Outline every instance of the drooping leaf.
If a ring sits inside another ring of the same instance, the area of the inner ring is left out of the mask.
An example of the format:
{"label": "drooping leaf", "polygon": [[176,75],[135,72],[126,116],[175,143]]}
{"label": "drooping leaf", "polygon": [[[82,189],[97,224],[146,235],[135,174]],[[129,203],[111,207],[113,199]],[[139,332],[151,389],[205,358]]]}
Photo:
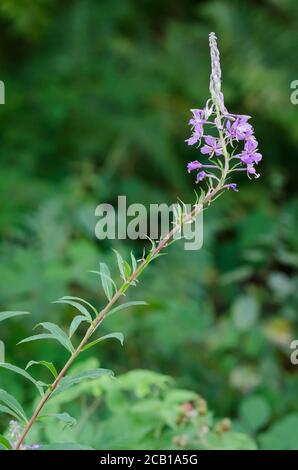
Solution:
{"label": "drooping leaf", "polygon": [[53,323],[49,322],[44,322],[39,324],[36,326],[41,326],[45,329],[49,331],[60,343],[62,345],[69,351],[72,353],[73,351],[74,353],[74,348],[70,340],[64,331],[57,325]]}
{"label": "drooping leaf", "polygon": [[114,375],[112,371],[107,369],[103,369],[99,368],[100,369],[89,370],[91,371],[86,371],[74,376],[67,376],[65,377],[61,380],[59,385],[55,391],[53,392],[52,397],[57,395],[65,391],[74,385],[78,384],[83,381],[86,380],[92,380],[97,379],[105,375],[113,376]]}
{"label": "drooping leaf", "polygon": [[100,263],[100,270],[102,285],[105,293],[109,301],[113,296],[114,292],[113,283],[111,277],[110,271],[108,267],[105,263]]}
{"label": "drooping leaf", "polygon": [[[18,343],[17,343],[18,345],[24,343],[38,340],[49,339],[57,341],[61,344],[62,344],[55,335],[49,333],[47,334],[39,334],[35,335],[25,338]],[[71,352],[73,352],[73,348],[69,350],[68,346],[66,349]],[[64,347],[64,344],[63,345]]]}
{"label": "drooping leaf", "polygon": [[10,443],[4,436],[0,435],[0,444],[2,444],[6,449],[11,450],[12,448],[11,444]]}
{"label": "drooping leaf", "polygon": [[71,338],[78,328],[82,322],[83,322],[87,321],[86,317],[82,315],[77,315],[79,316],[74,317],[74,319],[73,319],[69,329],[69,338]]}
{"label": "drooping leaf", "polygon": [[16,311],[7,311],[3,312],[0,312],[0,322],[6,320],[6,319],[22,315],[26,315],[30,314],[30,312]]}
{"label": "drooping leaf", "polygon": [[119,311],[124,310],[131,307],[136,306],[144,305],[148,305],[149,304],[143,301],[128,301],[130,302],[123,303],[112,309],[106,314],[106,317]]}
{"label": "drooping leaf", "polygon": [[4,363],[0,362],[0,367],[9,370],[18,374],[22,376],[33,383],[36,387],[41,395],[43,395],[43,386],[47,386],[43,382],[37,381],[27,372],[24,370],[18,367],[8,363]]}
{"label": "drooping leaf", "polygon": [[7,414],[13,417],[17,420],[19,420],[19,416],[12,410],[8,407],[0,404],[0,412]]}
{"label": "drooping leaf", "polygon": [[97,310],[92,304],[85,300],[79,297],[71,296],[63,296],[60,300],[71,300],[76,301],[80,303],[82,303],[90,307],[90,308],[95,314],[96,315],[98,314]]}
{"label": "drooping leaf", "polygon": [[111,339],[113,338],[118,340],[119,342],[120,340],[121,345],[123,345],[124,339],[124,337],[122,333],[120,332],[116,332],[114,333],[108,334],[101,337],[89,343],[82,348],[82,351],[84,351],[90,348],[96,344],[107,339]]}
{"label": "drooping leaf", "polygon": [[43,361],[35,361],[31,360],[27,365],[25,369],[26,370],[29,368],[33,365],[42,365],[47,368],[51,372],[54,377],[55,378],[57,378],[58,374],[58,373],[53,363],[41,360]]}
{"label": "drooping leaf", "polygon": [[27,418],[25,413],[20,403],[11,395],[4,390],[0,388],[0,402],[1,402],[15,412],[21,420],[27,421]]}
{"label": "drooping leaf", "polygon": [[33,341],[38,340],[49,339],[57,341],[57,339],[54,335],[47,333],[41,333],[43,334],[39,334],[35,335],[25,338],[18,343],[16,344],[18,345],[24,343]]}
{"label": "drooping leaf", "polygon": [[78,310],[79,310],[81,314],[85,316],[88,319],[86,320],[92,321],[92,317],[87,309],[82,305],[78,302],[70,300],[65,299],[61,299],[53,302],[54,303],[58,303],[70,305],[74,307]]}

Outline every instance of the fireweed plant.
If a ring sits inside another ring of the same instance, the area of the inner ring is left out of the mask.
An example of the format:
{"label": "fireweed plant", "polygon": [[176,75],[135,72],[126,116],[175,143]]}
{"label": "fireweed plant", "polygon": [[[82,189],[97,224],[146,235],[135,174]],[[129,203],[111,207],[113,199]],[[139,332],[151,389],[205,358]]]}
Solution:
{"label": "fireweed plant", "polygon": [[[192,161],[187,165],[188,172],[196,172],[196,182],[202,187],[191,212],[187,212],[183,203],[179,207],[170,232],[156,243],[152,241],[152,248],[138,261],[131,252],[130,263],[123,259],[119,253],[115,252],[122,281],[121,286],[117,287],[106,264],[100,262],[100,271],[96,272],[100,276],[103,288],[108,300],[107,304],[99,310],[83,299],[70,296],[61,297],[56,303],[67,304],[77,309],[79,313],[72,321],[67,335],[59,326],[49,322],[39,323],[45,332],[23,339],[20,343],[45,339],[54,339],[67,349],[70,355],[64,367],[58,373],[53,363],[45,361],[30,361],[24,370],[14,365],[2,362],[0,366],[24,377],[35,385],[41,397],[39,402],[30,419],[28,419],[20,403],[6,391],[0,389],[0,411],[10,415],[15,419],[10,424],[8,438],[0,436],[0,447],[18,450],[33,449],[37,447],[25,445],[25,438],[34,424],[47,415],[43,413],[44,406],[51,398],[86,379],[96,379],[104,375],[113,375],[112,371],[101,369],[86,371],[78,375],[68,375],[69,369],[80,354],[87,349],[108,338],[114,338],[123,343],[123,334],[113,333],[91,340],[91,338],[102,323],[110,314],[146,302],[126,302],[115,306],[116,302],[122,298],[129,287],[136,285],[142,273],[152,261],[161,255],[164,248],[169,246],[180,234],[184,225],[192,222],[197,215],[227,190],[238,191],[236,183],[231,179],[237,172],[245,171],[249,178],[259,178],[255,166],[263,158],[257,149],[258,145],[252,126],[249,122],[250,116],[230,114],[225,106],[223,94],[221,90],[221,73],[220,58],[215,34],[210,32],[209,41],[211,58],[210,97],[203,109],[191,109],[192,115],[190,122],[192,132],[190,137],[186,142],[197,147],[201,155],[200,159]],[[54,377],[50,385],[35,379],[27,370],[37,364],[45,366]],[[83,322],[87,324],[86,332],[78,345],[73,345],[72,338],[77,329]],[[15,316],[24,314],[27,312],[1,312],[0,321]],[[65,413],[56,418],[66,417]]]}

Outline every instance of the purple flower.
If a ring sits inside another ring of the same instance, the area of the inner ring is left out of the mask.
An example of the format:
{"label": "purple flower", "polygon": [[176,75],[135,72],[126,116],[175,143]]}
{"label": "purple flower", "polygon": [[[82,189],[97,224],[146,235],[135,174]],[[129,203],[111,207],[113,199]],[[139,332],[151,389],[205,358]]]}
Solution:
{"label": "purple flower", "polygon": [[196,161],[192,161],[187,164],[187,169],[188,173],[189,173],[194,170],[199,169],[203,166],[200,162]]}
{"label": "purple flower", "polygon": [[42,446],[39,444],[34,444],[32,445],[31,446],[31,450],[36,450],[40,448]]}
{"label": "purple flower", "polygon": [[201,153],[203,154],[207,154],[211,155],[216,154],[214,155],[218,156],[222,154],[222,148],[220,144],[217,139],[211,136],[206,136],[205,139],[205,144],[201,149]]}
{"label": "purple flower", "polygon": [[260,162],[262,158],[261,154],[257,152],[257,149],[258,143],[254,137],[251,137],[250,139],[246,141],[244,148],[244,150],[240,153],[239,157],[242,163],[244,163],[248,165],[252,165]]}
{"label": "purple flower", "polygon": [[192,115],[193,113],[193,117],[194,118],[190,119],[189,124],[191,124],[194,128],[196,131],[197,127],[201,128],[205,122],[204,118],[205,112],[204,110],[198,109],[191,109]]}
{"label": "purple flower", "polygon": [[[259,176],[254,166],[261,161],[262,157],[258,150],[258,144],[254,136],[254,130],[252,126],[249,122],[250,116],[229,113],[225,106],[224,100],[224,96],[221,89],[221,71],[220,56],[217,44],[217,39],[215,33],[209,33],[209,42],[211,59],[210,92],[211,97],[207,101],[204,109],[191,109],[192,117],[189,122],[192,134],[186,141],[190,145],[198,144],[197,146],[203,155],[209,156],[209,158],[218,157],[207,164],[196,161],[189,162],[186,169],[189,173],[197,169],[196,183],[208,178],[208,192],[213,195],[212,191],[216,192],[224,188],[233,191],[238,192],[236,183],[225,184],[225,180],[230,173],[236,171],[246,171],[249,178],[252,176],[258,178]],[[230,160],[237,158],[239,163],[235,165],[231,165]],[[235,155],[235,147],[234,142],[237,146],[237,155]],[[213,131],[206,130],[211,126]],[[213,134],[214,128],[217,133]]]}
{"label": "purple flower", "polygon": [[236,192],[240,192],[239,191],[237,187],[237,184],[235,183],[229,183],[231,184],[226,184],[225,187],[226,188],[229,190],[230,189]]}
{"label": "purple flower", "polygon": [[196,109],[191,109],[191,111],[193,115],[193,117],[189,122],[192,126],[193,132],[190,138],[185,141],[189,144],[187,145],[193,145],[197,143],[201,138],[202,137],[204,132],[203,127],[204,122],[205,122],[204,118],[204,114],[205,114],[204,110]]}
{"label": "purple flower", "polygon": [[260,175],[256,172],[256,170],[253,165],[247,165],[247,174],[249,178],[249,175],[253,175],[256,177],[254,178],[259,178]]}
{"label": "purple flower", "polygon": [[189,145],[193,145],[197,143],[201,138],[203,134],[203,129],[200,131],[194,131],[190,138],[185,140],[188,144]]}
{"label": "purple flower", "polygon": [[207,175],[208,174],[204,171],[202,171],[198,173],[196,179],[196,183],[197,183],[203,180]]}
{"label": "purple flower", "polygon": [[234,122],[232,123],[228,118],[226,125],[226,131],[227,135],[233,139],[240,140],[244,140],[250,138],[253,134],[253,129],[251,125],[247,122],[250,118],[249,116],[238,116]]}
{"label": "purple flower", "polygon": [[[11,420],[9,424],[9,440],[12,447],[15,448],[18,441],[21,435],[23,430],[18,422],[14,420]],[[32,444],[31,446],[26,444],[22,444],[20,447],[20,450],[35,450],[41,447],[39,444]]]}

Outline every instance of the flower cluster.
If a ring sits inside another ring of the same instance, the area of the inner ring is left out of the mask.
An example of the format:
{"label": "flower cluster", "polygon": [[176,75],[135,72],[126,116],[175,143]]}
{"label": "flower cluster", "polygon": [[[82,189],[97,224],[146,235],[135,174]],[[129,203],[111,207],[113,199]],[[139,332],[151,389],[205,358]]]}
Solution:
{"label": "flower cluster", "polygon": [[197,171],[196,182],[207,179],[210,191],[213,187],[213,183],[217,181],[221,189],[225,188],[237,191],[236,183],[225,184],[233,171],[246,171],[249,178],[253,177],[259,177],[255,167],[261,160],[262,156],[258,151],[258,143],[254,135],[254,129],[249,122],[250,116],[232,114],[227,111],[224,102],[224,98],[221,88],[221,75],[220,58],[215,34],[210,32],[209,39],[211,62],[210,91],[211,97],[207,102],[204,109],[192,109],[192,118],[189,122],[193,134],[185,141],[190,145],[198,145],[201,154],[209,159],[204,162],[196,160],[188,163],[187,168],[188,172]]}

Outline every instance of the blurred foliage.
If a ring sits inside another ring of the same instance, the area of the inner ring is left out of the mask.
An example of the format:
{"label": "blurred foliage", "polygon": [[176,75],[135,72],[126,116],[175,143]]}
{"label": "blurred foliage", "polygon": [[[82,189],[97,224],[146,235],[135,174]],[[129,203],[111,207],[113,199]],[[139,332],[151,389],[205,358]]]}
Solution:
{"label": "blurred foliage", "polygon": [[[85,355],[122,375],[118,390],[100,382],[89,396],[79,394],[65,398],[80,427],[65,431],[73,434],[84,427],[84,443],[98,448],[171,447],[181,435],[193,436],[192,422],[176,428],[180,400],[194,402],[198,393],[205,397],[216,416],[231,416],[234,433],[248,433],[253,439],[238,446],[279,449],[297,449],[298,379],[295,367],[290,364],[290,341],[297,337],[298,201],[296,191],[298,128],[296,107],[290,103],[290,83],[297,78],[298,3],[294,0],[222,1],[72,0],[27,0],[23,2],[1,0],[0,77],[6,84],[6,104],[1,106],[0,121],[1,126],[0,303],[1,310],[30,310],[33,315],[1,324],[1,338],[6,343],[6,361],[24,366],[30,359],[54,361],[60,367],[67,355],[51,342],[14,346],[39,321],[58,321],[61,325],[69,323],[74,311],[49,303],[66,293],[86,298],[100,306],[105,301],[96,277],[86,271],[98,268],[99,260],[112,264],[112,246],[124,253],[144,249],[141,242],[95,240],[95,207],[102,202],[116,203],[119,194],[126,194],[129,203],[174,202],[178,196],[191,203],[194,199],[192,178],[185,173],[185,162],[195,159],[194,150],[187,148],[189,109],[204,104],[208,95],[209,56],[207,38],[209,30],[216,30],[221,50],[225,98],[229,111],[252,115],[263,157],[259,181],[239,181],[240,192],[220,198],[205,214],[203,250],[188,253],[179,242],[146,272],[140,285],[127,296],[148,301],[150,306],[111,317],[104,325],[105,332],[123,331],[126,339],[124,348],[109,342]],[[12,391],[30,409],[35,392],[11,374],[1,370],[0,386]],[[31,440],[57,440],[57,422],[32,434]],[[154,384],[163,395],[152,394],[145,388],[149,375],[142,376],[138,369],[151,369]],[[178,389],[165,388],[164,375],[175,378]],[[118,436],[124,417],[128,436]],[[237,448],[237,435],[231,446],[227,432],[227,446]],[[8,424],[1,416],[1,429]],[[137,391],[138,382],[146,391]]]}
{"label": "blurred foliage", "polygon": [[[42,436],[45,442],[55,442],[55,446],[80,441],[80,445],[87,445],[101,449],[236,449],[255,449],[255,442],[243,433],[231,430],[230,420],[226,419],[216,421],[205,400],[192,391],[175,388],[172,378],[154,372],[138,369],[119,376],[115,379],[102,379],[88,384],[80,385],[52,400],[44,413],[54,415],[60,412],[62,408],[83,395],[85,403],[81,403],[80,418],[76,425],[65,426],[63,422],[58,427],[54,419],[52,423],[47,421],[46,425],[41,422],[31,436],[31,440],[38,439]],[[79,370],[98,367],[98,360],[92,359],[80,364]],[[101,413],[101,422],[88,419],[95,413]],[[79,412],[78,407],[73,407],[74,411]],[[54,446],[46,445],[47,450]]]}

